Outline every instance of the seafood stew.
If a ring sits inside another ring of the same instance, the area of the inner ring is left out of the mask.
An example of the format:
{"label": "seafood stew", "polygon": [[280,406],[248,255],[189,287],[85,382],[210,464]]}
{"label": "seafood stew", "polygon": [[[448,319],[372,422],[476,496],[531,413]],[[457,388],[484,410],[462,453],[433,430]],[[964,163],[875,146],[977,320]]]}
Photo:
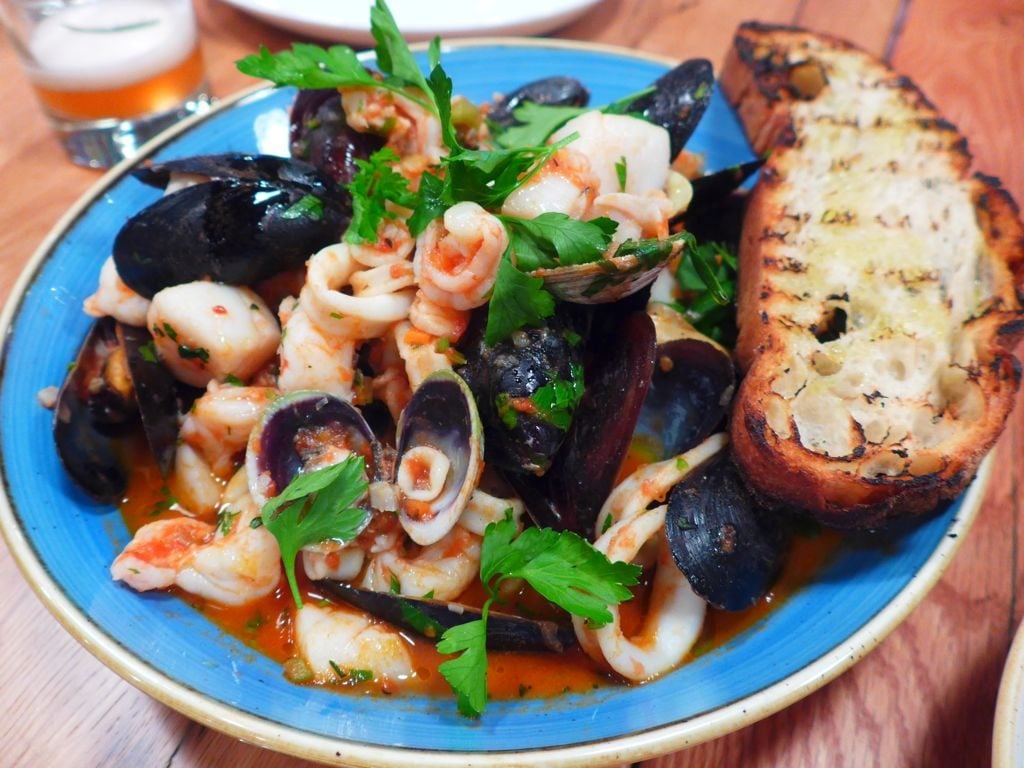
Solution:
{"label": "seafood stew", "polygon": [[[121,524],[90,513],[93,507],[61,480],[55,498],[36,488],[31,499],[20,489],[28,487],[10,440],[26,445],[46,428],[33,422],[25,430],[16,403],[24,404],[45,384],[55,381],[72,355],[71,342],[56,344],[53,352],[35,349],[26,359],[25,340],[41,330],[26,319],[49,312],[45,298],[54,290],[76,304],[95,287],[73,276],[88,268],[85,258],[69,269],[67,259],[83,246],[93,251],[110,249],[108,239],[116,229],[109,213],[128,215],[155,197],[132,180],[123,180],[105,190],[103,201],[84,211],[67,240],[58,241],[54,260],[46,264],[36,290],[23,300],[25,311],[11,345],[10,365],[28,373],[23,384],[7,381],[6,456],[12,496],[49,571],[66,584],[73,601],[140,659],[147,659],[160,674],[233,705],[304,731],[342,735],[347,739],[389,743],[399,731],[403,741],[435,749],[521,749],[525,742],[510,732],[488,730],[487,745],[464,732],[465,722],[448,722],[444,705],[415,699],[389,710],[388,737],[374,735],[377,711],[311,690],[294,691],[275,682],[281,668],[246,654],[244,648],[228,652],[238,663],[242,678],[231,684],[230,664],[219,655],[236,644],[212,632],[203,620],[158,596],[136,596],[94,580],[78,566],[73,577],[67,573],[58,549],[68,544],[43,538],[50,525],[36,508],[37,497],[53,508],[74,509],[56,525],[100,555],[100,572],[127,539]],[[717,696],[693,695],[690,681],[707,691],[701,680],[715,679],[714,691],[728,691],[726,702],[771,683],[779,671],[790,675],[833,647],[835,631],[848,632],[859,627],[897,594],[939,541],[955,511],[950,511],[895,547],[889,559],[876,558],[869,552],[845,553],[822,579],[772,614],[764,628],[667,677],[635,690],[616,690],[614,698],[569,697],[542,707],[547,726],[541,735],[548,745],[602,739],[637,727],[636,715],[607,715],[614,703],[615,712],[649,712],[648,728],[662,721],[687,718],[716,706]],[[233,150],[256,151],[259,128],[287,107],[293,93],[260,94],[220,114],[162,150],[167,157]],[[563,46],[546,48],[554,71],[615,71],[618,85],[610,87],[600,74],[590,81],[596,101],[606,101],[651,81],[663,65],[646,61],[571,50]],[[487,81],[467,90],[474,98],[485,98],[495,87],[509,89],[519,81],[486,66],[506,55],[513,61],[535,58],[535,48],[468,49],[452,53],[457,82],[472,82],[471,73],[487,71]],[[886,591],[873,594],[837,626],[813,624],[812,642],[806,643],[804,622],[789,625],[782,633],[770,628],[825,601],[834,604],[849,589],[864,589],[848,578],[853,571],[870,574],[869,585],[886,585]],[[740,155],[744,148],[720,103],[712,102],[708,120],[692,139],[722,167]],[[148,632],[138,637],[118,626],[122,617],[139,615],[169,642],[188,650],[179,661],[159,651]],[[521,715],[541,714],[534,702],[492,702],[483,722],[499,717],[506,725]],[[726,667],[749,648],[768,664],[748,679],[737,678]],[[59,470],[43,445],[33,471],[60,479]],[[86,329],[76,314],[59,314],[59,322],[77,342]],[[273,687],[273,693],[237,696],[227,689],[257,681]],[[338,734],[336,716],[328,724],[309,708],[328,713],[355,711],[345,720],[357,724]],[[404,724],[418,722],[420,706],[431,714],[416,736],[404,731]],[[652,695],[661,703],[656,709],[639,703]],[[203,649],[188,637],[211,640]],[[592,718],[592,703],[605,714]],[[247,728],[259,726],[242,715]],[[527,71],[524,79],[546,75]],[[218,718],[219,727],[232,727]]]}

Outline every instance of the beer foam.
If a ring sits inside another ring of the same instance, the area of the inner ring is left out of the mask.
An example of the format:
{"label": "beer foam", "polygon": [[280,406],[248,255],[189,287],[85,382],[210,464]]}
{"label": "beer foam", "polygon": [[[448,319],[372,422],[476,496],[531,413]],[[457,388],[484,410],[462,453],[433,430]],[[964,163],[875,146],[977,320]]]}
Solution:
{"label": "beer foam", "polygon": [[195,24],[190,3],[184,2],[171,4],[145,0],[105,0],[100,3],[71,6],[43,19],[34,30],[28,46],[34,62],[30,72],[31,79],[40,86],[54,89],[88,91],[124,87],[154,76],[175,66],[189,56],[197,44]]}

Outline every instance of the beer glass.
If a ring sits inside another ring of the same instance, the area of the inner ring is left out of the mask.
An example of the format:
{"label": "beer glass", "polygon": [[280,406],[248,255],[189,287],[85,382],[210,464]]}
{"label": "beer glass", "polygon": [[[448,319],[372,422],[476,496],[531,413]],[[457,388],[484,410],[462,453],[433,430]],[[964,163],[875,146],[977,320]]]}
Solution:
{"label": "beer glass", "polygon": [[136,152],[140,144],[186,115],[209,108],[209,99],[191,0],[0,0],[3,22],[39,102],[74,163],[103,169]]}

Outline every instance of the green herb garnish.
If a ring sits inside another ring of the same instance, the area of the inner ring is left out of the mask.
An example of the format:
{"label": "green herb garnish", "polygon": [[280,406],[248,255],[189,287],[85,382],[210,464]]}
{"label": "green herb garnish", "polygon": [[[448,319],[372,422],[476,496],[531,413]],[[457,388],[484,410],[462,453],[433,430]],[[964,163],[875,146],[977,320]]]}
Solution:
{"label": "green herb garnish", "polygon": [[401,159],[392,149],[385,147],[375,152],[366,160],[356,158],[355,162],[359,170],[347,188],[352,198],[353,212],[351,222],[344,238],[346,242],[357,244],[377,242],[379,226],[386,219],[393,219],[397,216],[387,210],[387,203],[391,202],[406,208],[416,207],[418,196],[409,189],[408,180],[391,167]]}
{"label": "green herb garnish", "polygon": [[314,195],[310,194],[306,194],[285,210],[281,215],[282,219],[289,220],[303,218],[308,218],[317,221],[323,220],[324,207],[323,201]]}

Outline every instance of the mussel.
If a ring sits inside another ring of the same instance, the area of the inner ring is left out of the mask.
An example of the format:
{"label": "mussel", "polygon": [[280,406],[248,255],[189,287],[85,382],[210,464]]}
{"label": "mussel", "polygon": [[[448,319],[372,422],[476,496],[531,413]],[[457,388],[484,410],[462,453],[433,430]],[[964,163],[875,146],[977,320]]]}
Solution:
{"label": "mussel", "polygon": [[671,155],[674,159],[682,149],[696,128],[710,101],[714,83],[713,67],[707,59],[691,59],[681,63],[655,81],[653,91],[631,102],[623,111],[642,114],[644,118],[667,129],[670,136]]}
{"label": "mussel", "polygon": [[723,454],[692,472],[670,492],[665,523],[665,533],[674,561],[687,578],[695,592],[716,607],[732,611],[743,610],[758,600],[771,586],[781,567],[789,537],[785,522],[777,515],[770,515],[757,505],[728,455]]}
{"label": "mussel", "polygon": [[[410,630],[431,640],[438,640],[447,629],[481,618],[481,612],[478,608],[448,601],[419,598],[361,589],[342,582],[322,580],[316,582],[317,586],[329,594],[404,629]],[[571,624],[560,624],[553,621],[529,619],[491,609],[488,613],[486,645],[489,649],[512,651],[546,651],[561,652],[575,643],[575,634]]]}
{"label": "mussel", "polygon": [[548,106],[558,106],[581,107],[586,106],[589,101],[590,94],[587,88],[577,79],[565,76],[552,76],[530,82],[496,99],[494,104],[487,116],[489,121],[501,127],[509,127],[517,122],[513,113],[519,107],[528,102]]}
{"label": "mussel", "polygon": [[475,397],[487,437],[488,462],[511,472],[539,474],[546,472],[567,435],[576,406],[584,389],[582,347],[582,338],[564,310],[559,310],[543,328],[527,328],[517,331],[509,338],[490,347],[483,343],[481,313],[477,315],[470,335],[476,338],[466,348],[469,362],[462,372]]}
{"label": "mussel", "polygon": [[335,183],[307,164],[285,158],[218,155],[163,163],[139,172],[146,183],[165,184],[173,172],[208,179],[170,193],[126,221],[114,241],[113,255],[119,276],[131,289],[148,298],[165,287],[203,279],[248,285],[304,263],[310,254],[339,239],[350,218],[350,201]]}
{"label": "mussel", "polygon": [[356,131],[348,125],[337,89],[316,89],[312,90],[300,90],[292,104],[290,115],[290,150],[292,157],[309,163],[339,184],[349,184],[358,170],[355,160],[365,159],[384,145],[384,139],[376,135]]}
{"label": "mussel", "polygon": [[127,485],[127,474],[118,455],[117,442],[125,437],[138,425],[140,414],[143,431],[162,474],[167,477],[173,466],[179,413],[196,397],[196,391],[178,383],[151,353],[145,352],[152,339],[145,329],[120,324],[108,316],[94,322],[57,396],[53,429],[57,452],[70,477],[82,489],[98,501],[109,503],[119,501]]}

